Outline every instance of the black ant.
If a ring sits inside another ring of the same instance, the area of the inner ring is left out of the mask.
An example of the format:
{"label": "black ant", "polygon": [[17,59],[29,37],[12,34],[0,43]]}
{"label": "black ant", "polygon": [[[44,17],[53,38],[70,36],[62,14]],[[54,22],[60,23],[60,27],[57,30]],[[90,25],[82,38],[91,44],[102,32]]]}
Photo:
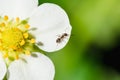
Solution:
{"label": "black ant", "polygon": [[60,37],[59,35],[59,38],[56,39],[56,43],[61,43],[64,39],[65,38],[69,35],[67,33],[63,33]]}

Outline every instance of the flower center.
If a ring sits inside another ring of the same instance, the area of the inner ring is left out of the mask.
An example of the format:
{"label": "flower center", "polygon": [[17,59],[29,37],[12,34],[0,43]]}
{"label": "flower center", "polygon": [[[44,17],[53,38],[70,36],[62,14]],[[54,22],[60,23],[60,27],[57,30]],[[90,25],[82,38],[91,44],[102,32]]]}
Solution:
{"label": "flower center", "polygon": [[33,44],[34,46],[35,41],[34,37],[30,34],[29,35],[29,30],[30,24],[29,26],[27,18],[26,20],[21,20],[17,17],[16,19],[11,19],[10,21],[8,16],[3,16],[5,17],[0,17],[0,51],[2,54],[4,59],[8,61],[12,61],[16,59],[19,59],[19,56],[22,54],[30,55],[31,51],[31,49],[30,49]]}
{"label": "flower center", "polygon": [[2,44],[3,48],[7,50],[7,49],[11,49],[11,47],[14,51],[15,50],[20,48],[20,43],[23,39],[24,40],[22,33],[22,31],[20,29],[16,28],[9,28],[5,30],[1,33],[2,40]]}

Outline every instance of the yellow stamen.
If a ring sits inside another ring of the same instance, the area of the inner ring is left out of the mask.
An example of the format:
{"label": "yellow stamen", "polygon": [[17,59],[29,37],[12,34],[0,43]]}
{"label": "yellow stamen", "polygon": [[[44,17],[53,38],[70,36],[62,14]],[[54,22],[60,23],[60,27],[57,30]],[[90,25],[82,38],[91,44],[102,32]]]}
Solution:
{"label": "yellow stamen", "polygon": [[25,39],[26,38],[27,40],[28,36],[28,33],[24,33],[23,35]]}
{"label": "yellow stamen", "polygon": [[17,55],[15,55],[15,59],[18,60],[19,58],[19,56]]}
{"label": "yellow stamen", "polygon": [[21,47],[22,46],[26,43],[25,42],[23,39],[20,43]]}
{"label": "yellow stamen", "polygon": [[4,47],[0,46],[0,50],[3,50],[3,48]]}
{"label": "yellow stamen", "polygon": [[29,50],[26,50],[25,53],[26,55],[30,55],[31,54]]}
{"label": "yellow stamen", "polygon": [[20,48],[16,50],[19,52],[21,52],[23,50]]}
{"label": "yellow stamen", "polygon": [[30,42],[31,43],[35,43],[35,39],[31,39]]}
{"label": "yellow stamen", "polygon": [[8,58],[8,53],[4,53],[3,56],[3,58]]}
{"label": "yellow stamen", "polygon": [[7,15],[5,15],[4,18],[5,22],[6,21],[9,19]]}
{"label": "yellow stamen", "polygon": [[14,28],[15,31],[21,31],[17,28]]}
{"label": "yellow stamen", "polygon": [[18,16],[16,19],[16,22],[19,22],[20,20],[20,18]]}
{"label": "yellow stamen", "polygon": [[0,24],[2,27],[5,27],[5,23],[4,22]]}
{"label": "yellow stamen", "polygon": [[0,47],[2,44],[2,40],[0,38]]}
{"label": "yellow stamen", "polygon": [[10,49],[16,50],[18,48],[15,46],[10,46]]}
{"label": "yellow stamen", "polygon": [[12,49],[17,50],[17,47],[15,46],[12,47],[14,48]]}
{"label": "yellow stamen", "polygon": [[26,29],[29,29],[30,27],[29,23],[28,25],[27,23],[25,26]]}

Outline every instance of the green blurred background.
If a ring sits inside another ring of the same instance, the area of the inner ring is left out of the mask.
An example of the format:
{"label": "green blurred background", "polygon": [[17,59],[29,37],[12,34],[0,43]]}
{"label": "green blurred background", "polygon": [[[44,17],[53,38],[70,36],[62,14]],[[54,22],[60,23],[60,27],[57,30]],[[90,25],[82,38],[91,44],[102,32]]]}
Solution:
{"label": "green blurred background", "polygon": [[[119,69],[119,59],[115,61],[113,60],[117,57],[116,56],[113,58],[108,58],[105,56],[109,56],[109,52],[113,57],[116,50],[111,50],[115,47],[115,49],[117,44],[118,46],[119,39],[118,41],[117,36],[119,36],[120,32],[120,0],[39,0],[39,4],[46,3],[54,3],[60,6],[66,11],[68,15],[73,29],[72,31],[72,35],[70,40],[66,47],[59,51],[51,54],[47,54],[52,60],[54,63],[56,69],[55,80],[120,80]],[[118,54],[117,54],[118,57],[116,58],[119,58],[120,55]],[[117,48],[118,52],[119,53],[119,49],[118,50]],[[110,65],[107,64],[109,62]],[[111,66],[111,62],[113,63]],[[117,70],[116,68],[117,66]]]}

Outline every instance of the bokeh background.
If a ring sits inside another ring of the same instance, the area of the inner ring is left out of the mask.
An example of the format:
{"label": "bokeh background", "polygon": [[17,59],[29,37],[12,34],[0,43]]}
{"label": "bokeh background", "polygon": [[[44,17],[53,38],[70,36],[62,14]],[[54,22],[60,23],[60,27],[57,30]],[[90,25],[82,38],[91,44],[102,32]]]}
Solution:
{"label": "bokeh background", "polygon": [[68,15],[73,29],[72,32],[71,38],[69,42],[66,47],[59,51],[55,52],[51,54],[47,54],[52,60],[54,63],[56,69],[55,80],[120,80],[120,32],[120,0],[39,0],[39,4],[46,3],[54,3],[60,6],[66,11]]}

